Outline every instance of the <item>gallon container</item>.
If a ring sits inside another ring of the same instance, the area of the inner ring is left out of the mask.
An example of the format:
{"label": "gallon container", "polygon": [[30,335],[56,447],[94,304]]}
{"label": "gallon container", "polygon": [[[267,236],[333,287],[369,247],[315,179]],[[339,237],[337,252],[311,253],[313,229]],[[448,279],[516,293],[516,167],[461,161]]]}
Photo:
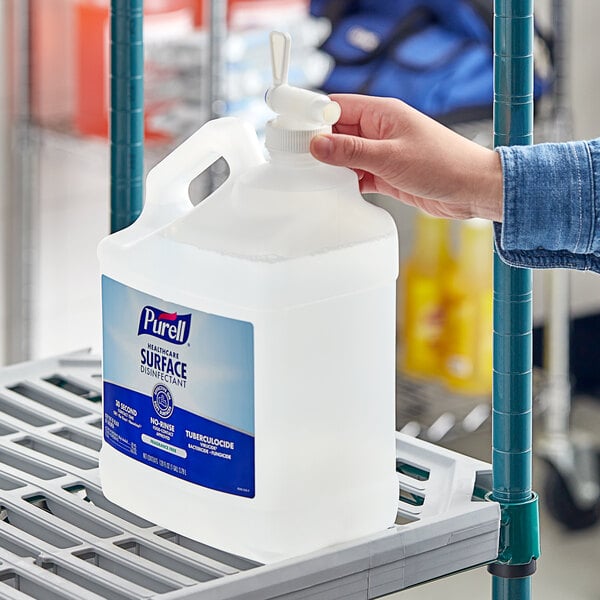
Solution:
{"label": "gallon container", "polygon": [[[382,530],[395,523],[398,493],[395,465],[395,282],[397,275],[397,233],[391,216],[363,200],[353,171],[319,163],[308,153],[309,140],[339,118],[339,106],[326,97],[286,85],[290,37],[275,32],[271,37],[275,80],[266,100],[279,115],[268,124],[266,144],[271,160],[265,161],[253,129],[230,117],[209,122],[151,171],[147,180],[145,208],[137,223],[103,240],[99,247],[103,289],[104,379],[104,420],[100,472],[104,492],[110,500],[151,521],[206,544],[267,563]],[[223,185],[194,208],[188,198],[189,183],[219,157],[226,159],[231,173]]]}

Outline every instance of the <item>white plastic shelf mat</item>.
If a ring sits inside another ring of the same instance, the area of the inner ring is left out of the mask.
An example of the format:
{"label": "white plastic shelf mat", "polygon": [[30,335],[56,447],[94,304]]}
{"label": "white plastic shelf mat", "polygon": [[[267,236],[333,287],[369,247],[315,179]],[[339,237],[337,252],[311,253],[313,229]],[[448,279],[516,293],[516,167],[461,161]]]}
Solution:
{"label": "white plastic shelf mat", "polygon": [[204,545],[154,525],[111,504],[101,493],[97,466],[101,437],[101,361],[83,352],[58,358],[12,366],[0,370],[0,600],[128,600],[145,599],[178,600],[363,599],[377,598],[429,580],[494,560],[498,549],[499,505],[472,500],[475,481],[479,487],[489,484],[491,467],[484,463],[399,434],[397,440],[398,459],[404,466],[400,474],[399,525],[372,536],[271,565],[260,565]]}

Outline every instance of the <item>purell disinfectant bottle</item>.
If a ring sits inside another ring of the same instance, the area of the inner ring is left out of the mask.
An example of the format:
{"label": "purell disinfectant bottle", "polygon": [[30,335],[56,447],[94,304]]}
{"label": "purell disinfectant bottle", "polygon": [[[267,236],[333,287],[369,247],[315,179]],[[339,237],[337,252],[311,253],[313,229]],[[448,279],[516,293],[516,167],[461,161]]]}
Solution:
{"label": "purell disinfectant bottle", "polygon": [[[102,276],[104,352],[104,441],[101,452],[101,481],[107,498],[144,518],[203,543],[266,563],[383,530],[394,523],[398,496],[395,469],[395,282],[397,275],[397,233],[390,215],[362,200],[353,171],[318,163],[309,153],[309,140],[339,118],[339,106],[323,96],[286,84],[290,37],[274,32],[272,43],[275,82],[266,99],[278,116],[268,124],[266,144],[271,159],[265,162],[254,132],[237,119],[225,118],[209,122],[151,171],[147,179],[146,202],[142,215],[134,225],[105,239],[99,247]],[[188,184],[220,156],[228,162],[231,174],[224,184],[195,208],[189,201]]]}

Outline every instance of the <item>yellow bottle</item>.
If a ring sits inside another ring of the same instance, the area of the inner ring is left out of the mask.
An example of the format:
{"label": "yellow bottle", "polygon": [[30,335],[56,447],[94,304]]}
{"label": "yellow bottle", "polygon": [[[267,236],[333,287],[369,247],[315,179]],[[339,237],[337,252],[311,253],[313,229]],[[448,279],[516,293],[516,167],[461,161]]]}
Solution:
{"label": "yellow bottle", "polygon": [[457,392],[473,395],[491,395],[492,383],[493,292],[493,243],[491,222],[480,219],[472,219],[460,223],[459,246],[457,260],[444,275],[445,315],[442,350],[444,379],[449,388]]}
{"label": "yellow bottle", "polygon": [[411,254],[403,267],[397,296],[402,303],[399,307],[398,332],[399,347],[398,358],[398,370],[410,376],[428,378],[439,377],[441,373],[440,352],[440,342],[443,329],[443,300],[442,275],[451,265],[450,248],[450,224],[448,220],[430,216],[420,211],[415,218],[415,236]]}

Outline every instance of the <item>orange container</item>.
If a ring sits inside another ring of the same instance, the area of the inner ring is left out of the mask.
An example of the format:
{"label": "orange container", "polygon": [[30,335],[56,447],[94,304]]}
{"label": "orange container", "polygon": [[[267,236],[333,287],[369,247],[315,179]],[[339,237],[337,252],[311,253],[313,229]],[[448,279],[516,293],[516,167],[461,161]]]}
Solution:
{"label": "orange container", "polygon": [[[108,136],[109,82],[109,0],[80,0],[75,4],[76,95],[74,123],[77,130],[83,135]],[[193,30],[197,0],[144,0],[144,38],[166,32],[169,36]],[[153,131],[146,125],[146,137],[150,139],[163,136],[159,132]],[[159,107],[153,106],[152,100],[146,98],[146,113],[150,114]]]}
{"label": "orange container", "polygon": [[194,9],[194,24],[196,28],[201,28],[205,26],[206,22],[206,10],[205,5],[208,0],[195,0]]}
{"label": "orange container", "polygon": [[61,128],[68,127],[72,119],[74,107],[74,62],[64,59],[74,54],[72,0],[31,0],[31,110],[36,123],[44,126]]}

